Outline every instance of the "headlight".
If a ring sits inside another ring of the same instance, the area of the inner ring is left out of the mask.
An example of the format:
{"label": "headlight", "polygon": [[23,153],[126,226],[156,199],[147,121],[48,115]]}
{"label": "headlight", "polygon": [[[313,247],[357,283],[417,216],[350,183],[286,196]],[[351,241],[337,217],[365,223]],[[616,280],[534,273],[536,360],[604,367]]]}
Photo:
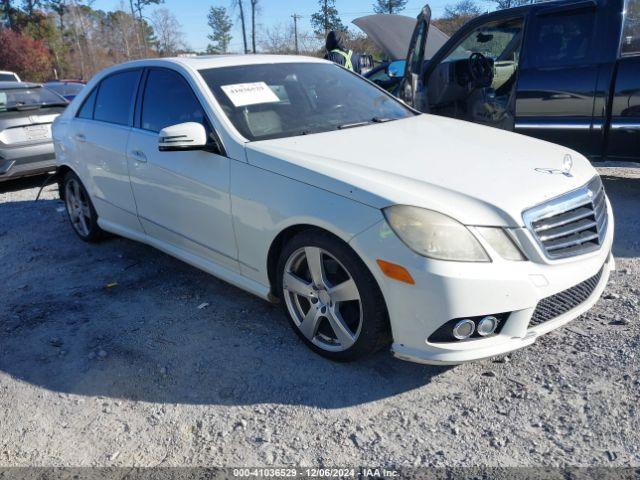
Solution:
{"label": "headlight", "polygon": [[442,260],[476,262],[489,262],[490,259],[478,241],[466,227],[457,221],[447,216],[434,211],[416,207],[399,205],[386,208],[382,211],[388,223],[398,237],[412,250],[421,256]]}
{"label": "headlight", "polygon": [[507,260],[520,261],[526,260],[523,254],[510,237],[502,228],[494,227],[476,227],[476,229],[482,236],[500,256]]}

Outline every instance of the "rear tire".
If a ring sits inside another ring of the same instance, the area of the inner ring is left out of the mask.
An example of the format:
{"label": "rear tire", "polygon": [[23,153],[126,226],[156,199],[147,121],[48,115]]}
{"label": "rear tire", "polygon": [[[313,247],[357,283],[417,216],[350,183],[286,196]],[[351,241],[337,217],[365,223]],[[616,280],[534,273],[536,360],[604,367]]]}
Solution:
{"label": "rear tire", "polygon": [[350,361],[372,353],[389,343],[390,337],[388,316],[382,294],[373,276],[364,263],[346,243],[329,233],[316,230],[307,230],[297,235],[288,242],[281,252],[277,268],[277,291],[293,329],[312,350],[325,357],[337,361]]}
{"label": "rear tire", "polygon": [[73,172],[69,172],[65,175],[60,189],[64,192],[63,196],[69,220],[74,231],[83,241],[90,242],[97,242],[104,236],[104,232],[97,223],[98,217],[92,202],[85,188],[77,175]]}

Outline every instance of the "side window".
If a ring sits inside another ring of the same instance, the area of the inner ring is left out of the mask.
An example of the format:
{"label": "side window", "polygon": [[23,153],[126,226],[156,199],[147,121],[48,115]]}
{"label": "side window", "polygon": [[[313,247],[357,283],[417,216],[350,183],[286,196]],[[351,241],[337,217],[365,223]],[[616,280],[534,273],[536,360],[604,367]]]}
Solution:
{"label": "side window", "polygon": [[593,44],[595,25],[595,11],[583,11],[578,13],[552,15],[538,17],[527,52],[531,52],[530,65],[535,68],[546,67],[555,67],[577,65],[587,60],[590,55]]}
{"label": "side window", "polygon": [[425,43],[426,26],[426,22],[421,22],[416,38],[410,61],[410,68],[412,73],[420,74],[422,70],[422,62],[420,61],[424,59],[424,50],[426,42]]}
{"label": "side window", "polygon": [[101,81],[97,96],[94,113],[94,119],[97,120],[120,125],[129,125],[129,121],[132,109],[134,97],[140,74],[140,70],[130,70],[114,74]]}
{"label": "side window", "polygon": [[625,55],[632,54],[636,54],[640,53],[640,0],[627,0],[625,7],[625,19],[623,27],[621,43],[621,54]]}
{"label": "side window", "polygon": [[93,119],[94,110],[98,88],[97,86],[85,100],[83,104],[79,110],[77,114],[77,118],[88,119]]}
{"label": "side window", "polygon": [[141,129],[158,132],[165,127],[186,122],[196,122],[207,126],[206,116],[199,102],[186,81],[179,73],[170,70],[158,69],[149,72],[142,104]]}

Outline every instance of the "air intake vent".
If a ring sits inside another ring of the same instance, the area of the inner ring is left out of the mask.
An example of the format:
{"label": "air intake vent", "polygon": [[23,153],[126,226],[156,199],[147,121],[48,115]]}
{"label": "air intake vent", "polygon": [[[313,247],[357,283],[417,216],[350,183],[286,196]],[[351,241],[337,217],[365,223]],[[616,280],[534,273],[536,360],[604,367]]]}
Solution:
{"label": "air intake vent", "polygon": [[528,326],[533,327],[554,319],[563,314],[566,313],[584,303],[594,292],[602,276],[603,270],[602,268],[596,275],[566,290],[552,296],[545,298],[538,303]]}
{"label": "air intake vent", "polygon": [[566,258],[591,252],[599,249],[605,237],[608,221],[604,188],[599,177],[595,177],[586,186],[528,210],[523,213],[524,221],[547,257],[552,260]]}

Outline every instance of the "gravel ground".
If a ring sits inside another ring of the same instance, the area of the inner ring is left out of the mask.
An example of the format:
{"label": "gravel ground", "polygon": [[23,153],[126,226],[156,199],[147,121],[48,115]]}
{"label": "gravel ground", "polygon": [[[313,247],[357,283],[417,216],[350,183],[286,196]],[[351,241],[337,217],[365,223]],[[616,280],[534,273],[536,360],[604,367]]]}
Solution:
{"label": "gravel ground", "polygon": [[[640,170],[611,168],[601,171],[617,218],[615,252],[618,267],[603,298],[591,311],[568,326],[543,337],[532,346],[506,357],[448,368],[417,365],[396,360],[386,351],[358,363],[334,364],[313,354],[296,338],[279,309],[146,246],[115,237],[93,246],[79,241],[68,224],[54,188],[47,188],[40,202],[34,204],[37,188],[0,193],[0,256],[3,287],[0,291],[0,466],[196,466],[289,465],[326,466],[384,465],[489,466],[640,466],[639,373],[640,319]],[[13,188],[34,186],[25,182]]]}

